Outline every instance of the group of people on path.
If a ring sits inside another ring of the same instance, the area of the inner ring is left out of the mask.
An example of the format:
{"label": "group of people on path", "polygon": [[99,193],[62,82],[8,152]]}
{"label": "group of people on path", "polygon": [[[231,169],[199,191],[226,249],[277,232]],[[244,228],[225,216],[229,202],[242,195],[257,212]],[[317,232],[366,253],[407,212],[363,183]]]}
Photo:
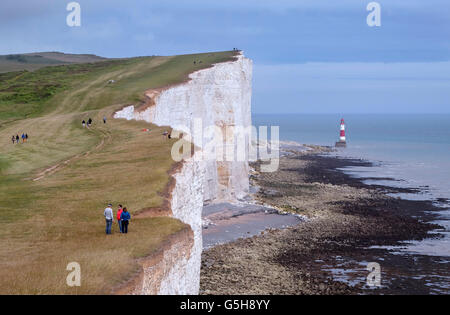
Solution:
{"label": "group of people on path", "polygon": [[[18,133],[15,137],[14,134],[11,139],[13,144],[18,144],[20,143],[20,139]],[[28,134],[26,133],[24,133],[21,135],[22,143],[25,143],[28,139]]]}
{"label": "group of people on path", "polygon": [[84,119],[82,122],[82,126],[84,127],[88,127],[89,128],[92,124],[93,121],[90,117],[87,121],[87,123]]}
{"label": "group of people on path", "polygon": [[[116,216],[119,227],[119,232],[124,234],[128,233],[128,226],[131,219],[131,216],[126,207],[124,207],[120,204],[119,203]],[[112,204],[108,204],[108,207],[104,210],[104,214],[106,222],[106,234],[112,234],[112,225],[114,221],[114,216],[112,208]]]}
{"label": "group of people on path", "polygon": [[[82,122],[82,126],[84,127],[88,127],[88,128],[92,125],[93,121],[90,117],[87,121],[87,123],[84,119]],[[105,117],[103,117],[103,121],[105,125],[106,124],[107,118]]]}

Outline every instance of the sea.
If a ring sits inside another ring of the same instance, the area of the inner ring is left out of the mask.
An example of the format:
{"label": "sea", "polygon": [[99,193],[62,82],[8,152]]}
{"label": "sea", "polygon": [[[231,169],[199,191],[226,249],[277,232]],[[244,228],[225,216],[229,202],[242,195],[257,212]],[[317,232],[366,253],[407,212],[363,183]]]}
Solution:
{"label": "sea", "polygon": [[[413,241],[405,244],[397,249],[399,253],[404,252],[435,256],[450,257],[450,182],[450,114],[285,114],[253,114],[253,126],[279,126],[280,134],[280,141],[290,141],[302,144],[310,144],[332,146],[339,140],[340,119],[344,118],[346,126],[347,147],[331,153],[336,156],[364,159],[374,163],[373,167],[346,167],[344,171],[354,177],[373,178],[365,183],[372,184],[416,188],[420,188],[421,192],[417,194],[395,194],[403,199],[430,200],[443,209],[440,213],[439,219],[435,222],[446,228],[438,232],[445,237],[437,239],[433,238],[422,241]],[[392,178],[397,181],[387,181],[382,178]]]}

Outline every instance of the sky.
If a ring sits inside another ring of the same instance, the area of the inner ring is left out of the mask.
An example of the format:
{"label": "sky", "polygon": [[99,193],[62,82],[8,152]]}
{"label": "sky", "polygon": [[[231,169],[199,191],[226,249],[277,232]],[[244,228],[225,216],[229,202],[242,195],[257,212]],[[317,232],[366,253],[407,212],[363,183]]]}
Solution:
{"label": "sky", "polygon": [[60,51],[68,53],[90,53],[108,57],[128,57],[148,55],[168,55],[200,52],[229,50],[235,47],[243,50],[254,63],[253,95],[252,108],[255,113],[450,113],[450,0],[378,0],[381,7],[381,27],[368,27],[366,20],[368,13],[366,7],[370,0],[181,0],[77,0],[81,7],[81,27],[69,27],[66,23],[68,0],[0,0],[0,54],[46,51]]}

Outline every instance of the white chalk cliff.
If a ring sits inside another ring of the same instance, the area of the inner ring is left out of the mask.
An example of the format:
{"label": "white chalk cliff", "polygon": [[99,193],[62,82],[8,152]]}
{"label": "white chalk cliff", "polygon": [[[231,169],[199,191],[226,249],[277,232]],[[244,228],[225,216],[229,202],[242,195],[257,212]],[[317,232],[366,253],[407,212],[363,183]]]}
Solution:
{"label": "white chalk cliff", "polygon": [[[219,161],[215,159],[201,160],[202,150],[200,150],[190,158],[184,161],[181,169],[173,175],[176,182],[171,194],[170,200],[172,215],[190,226],[193,232],[193,240],[187,240],[190,244],[176,243],[162,254],[159,262],[144,267],[144,275],[142,280],[132,293],[141,294],[198,294],[200,281],[200,272],[202,245],[202,210],[204,202],[232,201],[246,197],[249,189],[249,167],[247,159],[230,161]],[[234,61],[219,63],[210,68],[204,69],[190,74],[189,81],[166,89],[158,90],[150,90],[146,92],[147,101],[145,106],[128,106],[117,112],[114,117],[130,120],[143,120],[161,126],[169,126],[174,129],[194,134],[195,122],[201,120],[203,131],[215,125],[225,133],[226,127],[240,127],[247,128],[251,126],[252,61],[239,54]],[[215,154],[218,149],[207,147],[213,136],[210,132],[204,132],[202,136],[193,139],[194,144],[201,149],[209,151]],[[154,274],[159,274],[156,281]],[[231,145],[237,145],[235,140]],[[249,143],[247,137],[244,142]]]}

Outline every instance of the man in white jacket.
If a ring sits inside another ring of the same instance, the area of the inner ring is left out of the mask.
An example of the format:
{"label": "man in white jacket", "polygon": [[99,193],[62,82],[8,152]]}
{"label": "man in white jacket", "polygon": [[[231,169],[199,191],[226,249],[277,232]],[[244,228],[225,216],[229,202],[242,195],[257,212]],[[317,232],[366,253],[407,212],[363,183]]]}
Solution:
{"label": "man in white jacket", "polygon": [[110,204],[108,204],[108,207],[104,210],[104,214],[106,221],[106,234],[111,234],[111,229],[113,221],[113,214],[112,205]]}

